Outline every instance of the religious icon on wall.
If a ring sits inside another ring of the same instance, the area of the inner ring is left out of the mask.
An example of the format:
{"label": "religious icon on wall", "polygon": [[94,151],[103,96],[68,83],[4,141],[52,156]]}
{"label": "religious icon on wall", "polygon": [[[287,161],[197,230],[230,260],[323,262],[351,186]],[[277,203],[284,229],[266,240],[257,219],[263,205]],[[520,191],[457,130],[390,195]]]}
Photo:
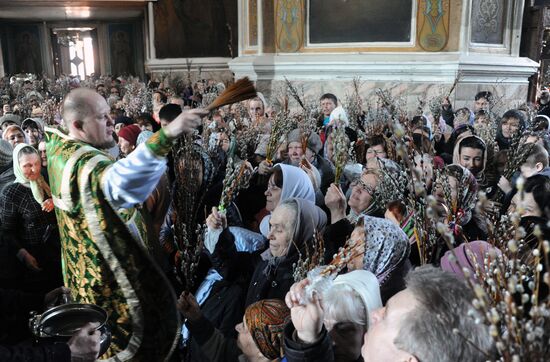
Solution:
{"label": "religious icon on wall", "polygon": [[504,40],[504,32],[506,24],[506,17],[508,2],[503,0],[472,0],[471,21],[471,42],[481,44],[503,44]]}
{"label": "religious icon on wall", "polygon": [[133,73],[131,63],[131,53],[130,43],[128,37],[128,33],[121,31],[117,31],[112,35],[111,40],[111,51],[112,55],[111,60],[111,70],[113,74],[129,74]]}
{"label": "religious icon on wall", "polygon": [[277,50],[281,52],[295,52],[299,50],[303,43],[303,31],[304,17],[303,15],[304,5],[302,0],[280,1],[276,1],[276,42]]}
{"label": "religious icon on wall", "polygon": [[38,74],[42,72],[40,49],[39,43],[36,35],[28,31],[19,32],[15,37],[15,67],[17,73],[29,73]]}
{"label": "religious icon on wall", "polygon": [[451,0],[425,0],[420,4],[419,15],[419,30],[418,41],[420,46],[427,51],[440,51],[444,49],[447,44],[449,37],[450,2]]}
{"label": "religious icon on wall", "polygon": [[109,24],[110,55],[111,73],[114,75],[135,75],[135,61],[136,57],[134,51],[134,32],[132,24]]}

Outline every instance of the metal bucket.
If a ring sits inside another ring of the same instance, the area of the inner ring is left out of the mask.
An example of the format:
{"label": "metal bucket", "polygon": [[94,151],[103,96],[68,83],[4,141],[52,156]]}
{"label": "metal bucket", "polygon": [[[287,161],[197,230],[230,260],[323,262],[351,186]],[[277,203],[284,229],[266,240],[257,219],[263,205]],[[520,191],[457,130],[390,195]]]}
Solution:
{"label": "metal bucket", "polygon": [[108,315],[106,311],[97,305],[91,304],[75,304],[73,303],[57,306],[48,310],[42,314],[32,316],[29,322],[29,326],[32,333],[39,341],[44,342],[50,341],[52,342],[67,341],[81,328],[88,322],[97,323],[98,327],[95,329],[101,332],[100,343],[100,356],[108,350],[111,340],[111,332],[107,325]]}

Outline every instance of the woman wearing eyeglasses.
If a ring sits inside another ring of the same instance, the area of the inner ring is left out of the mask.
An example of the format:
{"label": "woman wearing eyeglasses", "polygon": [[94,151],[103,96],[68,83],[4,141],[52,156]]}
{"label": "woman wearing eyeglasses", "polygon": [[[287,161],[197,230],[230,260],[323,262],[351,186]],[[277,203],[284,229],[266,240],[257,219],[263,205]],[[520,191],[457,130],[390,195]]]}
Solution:
{"label": "woman wearing eyeglasses", "polygon": [[370,159],[378,157],[379,158],[388,158],[387,144],[385,138],[381,135],[375,135],[367,139],[366,146],[366,162]]}
{"label": "woman wearing eyeglasses", "polygon": [[326,244],[327,250],[326,255],[333,256],[350,236],[355,224],[359,217],[367,215],[375,217],[384,218],[385,208],[386,206],[377,192],[382,176],[382,168],[384,169],[384,173],[395,174],[399,173],[399,168],[393,161],[382,158],[373,158],[367,161],[366,169],[362,173],[360,177],[352,182],[349,189],[350,194],[348,200],[341,188],[332,183],[325,196],[325,204],[330,212],[330,219],[331,223],[326,229],[324,236],[325,240],[329,240],[332,242]]}
{"label": "woman wearing eyeglasses", "polygon": [[327,243],[326,247],[332,250],[327,250],[326,255],[334,255],[350,236],[359,215],[368,214],[375,216],[381,216],[374,208],[373,200],[374,192],[379,180],[378,170],[370,169],[366,169],[359,178],[351,183],[350,187],[351,193],[348,201],[340,187],[333,183],[327,191],[325,198],[325,204],[330,211],[330,224],[326,229],[324,239],[333,241],[331,243]]}

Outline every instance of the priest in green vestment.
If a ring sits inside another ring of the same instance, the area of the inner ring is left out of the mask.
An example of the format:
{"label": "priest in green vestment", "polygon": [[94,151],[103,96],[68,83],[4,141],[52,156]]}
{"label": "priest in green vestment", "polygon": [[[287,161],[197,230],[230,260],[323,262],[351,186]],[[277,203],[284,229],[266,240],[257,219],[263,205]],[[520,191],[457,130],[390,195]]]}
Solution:
{"label": "priest in green vestment", "polygon": [[166,157],[175,139],[184,133],[192,132],[207,112],[199,109],[183,112],[171,123],[155,134],[126,158],[115,162],[105,150],[116,145],[113,137],[114,123],[109,114],[110,109],[104,98],[92,90],[80,88],[70,92],[63,101],[62,114],[66,131],[50,128],[46,130],[49,180],[61,237],[64,284],[71,289],[76,302],[97,304],[107,310],[112,337],[111,348],[102,358],[112,361],[163,361],[169,358],[176,345],[180,323],[175,304],[175,295],[165,276],[150,256],[143,221],[138,207],[152,192],[166,169]]}

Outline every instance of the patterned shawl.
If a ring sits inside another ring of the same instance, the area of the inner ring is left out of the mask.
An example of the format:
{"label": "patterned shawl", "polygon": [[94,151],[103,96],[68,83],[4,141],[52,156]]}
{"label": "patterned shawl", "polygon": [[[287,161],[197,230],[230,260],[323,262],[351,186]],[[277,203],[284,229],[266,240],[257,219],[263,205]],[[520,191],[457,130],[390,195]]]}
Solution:
{"label": "patterned shawl", "polygon": [[409,256],[410,250],[410,244],[407,235],[402,231],[400,227],[386,219],[367,216],[363,216],[364,227],[365,231],[365,240],[364,269],[373,273],[377,278],[381,286],[389,279],[393,271]]}

